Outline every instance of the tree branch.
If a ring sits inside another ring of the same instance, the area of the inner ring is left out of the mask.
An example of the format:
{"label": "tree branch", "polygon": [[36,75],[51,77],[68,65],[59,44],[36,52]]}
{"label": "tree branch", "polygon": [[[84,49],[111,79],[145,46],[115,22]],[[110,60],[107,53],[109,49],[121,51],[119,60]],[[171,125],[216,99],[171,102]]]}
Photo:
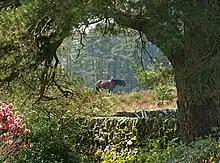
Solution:
{"label": "tree branch", "polygon": [[[135,15],[118,10],[117,10],[113,12],[112,16],[114,19],[119,25],[128,27],[136,30],[141,31],[144,33],[147,33],[148,28],[147,27],[149,24],[151,19],[150,17]],[[149,41],[153,43],[155,43],[156,38],[150,38],[150,36],[147,36]],[[151,23],[152,25],[152,20]]]}

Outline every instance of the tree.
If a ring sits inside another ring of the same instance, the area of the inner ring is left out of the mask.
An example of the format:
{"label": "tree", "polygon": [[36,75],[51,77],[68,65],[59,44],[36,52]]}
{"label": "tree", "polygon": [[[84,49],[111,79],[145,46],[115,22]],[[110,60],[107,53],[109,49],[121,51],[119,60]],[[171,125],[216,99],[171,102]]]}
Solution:
{"label": "tree", "polygon": [[[178,94],[178,102],[180,123],[181,133],[183,140],[192,140],[196,137],[203,136],[209,133],[212,127],[219,125],[219,101],[220,75],[219,70],[220,64],[219,43],[218,45],[219,35],[219,23],[218,18],[220,15],[219,8],[220,4],[216,1],[184,1],[178,0],[174,1],[170,0],[162,1],[126,1],[120,0],[122,1],[103,1],[98,8],[102,8],[103,10],[102,15],[113,18],[117,24],[140,31],[147,39],[147,40],[160,47],[164,54],[168,57],[174,69],[176,83]],[[98,1],[95,0],[90,3],[95,3]]]}
{"label": "tree", "polygon": [[[178,95],[178,102],[180,123],[181,135],[184,140],[192,140],[196,137],[203,136],[209,133],[213,127],[219,125],[219,101],[220,75],[218,70],[220,66],[220,60],[218,40],[219,38],[218,17],[220,16],[219,11],[219,3],[216,1],[184,1],[178,0],[174,1],[170,0],[162,1],[147,1],[141,0],[137,1],[131,0],[122,0],[114,1],[106,0],[101,2],[96,0],[92,0],[88,2],[86,11],[94,15],[98,15],[106,18],[104,25],[100,25],[101,29],[117,29],[121,26],[134,29],[139,31],[143,41],[149,41],[152,43],[157,45],[169,59],[174,69],[176,83]],[[92,12],[88,11],[92,8]]]}
{"label": "tree", "polygon": [[72,92],[63,83],[59,83],[57,79],[57,71],[59,62],[59,58],[56,51],[65,38],[70,34],[72,30],[79,26],[80,27],[79,23],[83,23],[83,16],[79,21],[77,11],[81,8],[75,8],[82,1],[74,1],[70,0],[63,2],[59,1],[29,0],[31,1],[21,0],[19,1],[4,1],[1,5],[0,19],[2,23],[0,25],[0,58],[1,62],[0,67],[1,70],[0,75],[0,85],[2,89],[7,89],[8,86],[19,80],[22,84],[26,85],[30,92],[35,94],[38,92],[39,99],[53,99],[50,94],[50,90],[58,89],[61,93],[60,96],[68,97]]}

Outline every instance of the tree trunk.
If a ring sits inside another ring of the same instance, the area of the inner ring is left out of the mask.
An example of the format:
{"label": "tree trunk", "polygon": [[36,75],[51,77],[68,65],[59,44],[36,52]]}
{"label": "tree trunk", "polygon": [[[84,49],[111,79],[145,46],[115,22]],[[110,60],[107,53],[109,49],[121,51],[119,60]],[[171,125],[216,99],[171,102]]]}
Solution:
{"label": "tree trunk", "polygon": [[[183,136],[183,140],[187,140],[191,141],[195,137],[207,135],[210,131],[212,127],[217,126],[218,122],[218,110],[217,110],[219,103],[219,94],[214,85],[212,85],[212,77],[204,69],[203,71],[196,69],[190,74],[186,72],[191,70],[189,69],[185,72],[178,70],[176,74],[176,80],[178,95],[178,103],[180,123],[180,128],[182,132],[180,136]],[[203,81],[201,76],[204,76]],[[204,82],[210,80],[210,82]],[[220,82],[220,80],[217,81]]]}
{"label": "tree trunk", "polygon": [[111,62],[109,61],[107,61],[107,73],[106,78],[107,80],[111,78]]}
{"label": "tree trunk", "polygon": [[220,53],[219,48],[216,43],[211,43],[210,40],[208,46],[205,36],[201,37],[202,35],[197,34],[194,38],[188,41],[185,45],[182,55],[178,54],[178,56],[171,56],[170,59],[174,68],[178,97],[177,106],[178,104],[178,114],[180,122],[180,134],[182,138],[186,143],[193,140],[197,137],[202,137],[210,133],[212,127],[219,125],[219,109],[218,109],[220,102],[219,98],[220,82]]}
{"label": "tree trunk", "polygon": [[112,77],[115,78],[116,78],[117,74],[116,75],[117,71],[117,57],[115,56],[113,57],[114,61],[113,60],[111,67],[112,65],[111,69],[112,67]]}

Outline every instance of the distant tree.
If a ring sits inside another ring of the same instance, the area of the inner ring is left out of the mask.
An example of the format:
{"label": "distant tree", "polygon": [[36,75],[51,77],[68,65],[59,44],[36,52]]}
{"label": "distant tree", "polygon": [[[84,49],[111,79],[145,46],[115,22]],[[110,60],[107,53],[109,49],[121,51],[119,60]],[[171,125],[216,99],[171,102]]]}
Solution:
{"label": "distant tree", "polygon": [[[76,58],[78,54],[77,50],[81,47],[79,38],[73,39],[66,39],[60,47],[59,55],[65,56],[64,60],[60,63],[65,65],[64,66],[68,72],[83,76],[86,80],[89,86],[93,86],[96,81],[101,79],[120,78],[125,80],[127,84],[123,90],[130,91],[134,90],[138,84],[134,72],[133,68],[131,66],[132,60],[135,60],[136,64],[140,63],[140,59],[139,59],[141,51],[137,46],[138,42],[134,42],[137,36],[133,35],[134,36],[123,35],[117,36],[113,36],[102,38],[102,35],[92,33],[92,34],[89,33],[84,41],[85,47],[80,53],[80,57]],[[145,47],[149,54],[143,54],[143,60],[145,67],[149,67],[153,66],[152,59],[155,59],[159,60],[165,64],[167,64],[168,60],[164,58],[161,52],[157,52],[158,48],[152,44]],[[149,57],[150,54],[152,58]],[[120,89],[116,89],[116,91]]]}

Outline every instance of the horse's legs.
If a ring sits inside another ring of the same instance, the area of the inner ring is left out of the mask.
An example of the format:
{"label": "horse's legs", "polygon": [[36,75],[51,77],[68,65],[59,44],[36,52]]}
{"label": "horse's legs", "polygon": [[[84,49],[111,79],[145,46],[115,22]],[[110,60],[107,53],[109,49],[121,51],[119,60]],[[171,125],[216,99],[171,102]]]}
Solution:
{"label": "horse's legs", "polygon": [[98,87],[96,87],[96,91],[99,92],[100,91]]}
{"label": "horse's legs", "polygon": [[113,89],[109,89],[109,94],[113,95]]}

